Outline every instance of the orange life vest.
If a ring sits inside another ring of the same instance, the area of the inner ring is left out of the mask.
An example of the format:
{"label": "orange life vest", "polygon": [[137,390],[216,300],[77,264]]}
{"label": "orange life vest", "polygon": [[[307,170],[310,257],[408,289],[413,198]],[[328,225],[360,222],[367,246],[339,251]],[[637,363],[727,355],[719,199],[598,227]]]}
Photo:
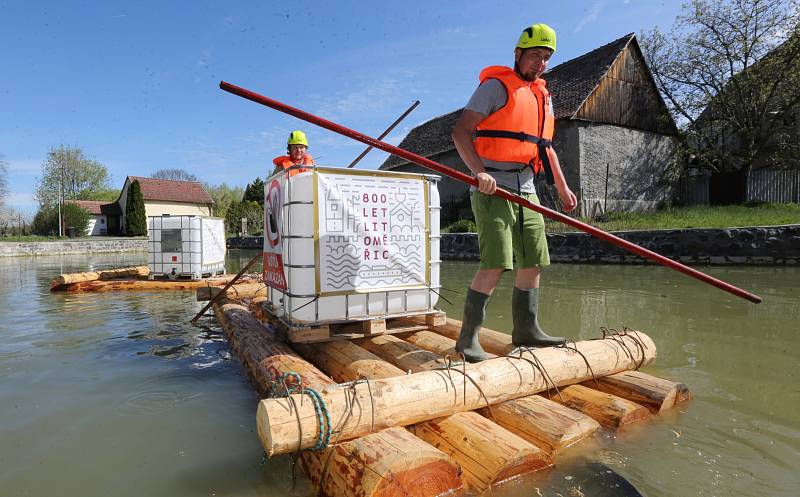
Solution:
{"label": "orange life vest", "polygon": [[[309,171],[307,168],[298,168],[289,155],[287,155],[277,157],[272,161],[277,166],[283,167],[287,171],[290,177],[296,174]],[[303,159],[302,165],[314,166],[314,162],[313,158],[310,154],[306,154]]]}
{"label": "orange life vest", "polygon": [[530,165],[537,174],[544,169],[550,183],[552,176],[549,159],[545,149],[550,146],[553,136],[555,119],[552,110],[549,91],[547,90],[545,81],[540,78],[533,82],[524,82],[511,68],[502,66],[489,66],[481,71],[479,79],[481,83],[488,79],[497,79],[505,86],[507,93],[507,101],[504,106],[488,116],[479,123],[476,130],[474,143],[477,154],[484,158],[500,162],[515,162]]}

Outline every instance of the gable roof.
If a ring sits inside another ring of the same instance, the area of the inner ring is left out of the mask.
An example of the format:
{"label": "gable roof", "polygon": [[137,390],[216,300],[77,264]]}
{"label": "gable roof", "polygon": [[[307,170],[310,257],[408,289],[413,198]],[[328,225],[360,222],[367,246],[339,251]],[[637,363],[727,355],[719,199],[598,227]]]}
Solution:
{"label": "gable roof", "polygon": [[197,204],[214,204],[214,201],[201,183],[194,181],[184,181],[160,179],[132,176],[128,176],[126,182],[138,181],[145,201],[156,201],[177,202]]}
{"label": "gable roof", "polygon": [[634,37],[634,33],[630,33],[622,37],[583,55],[565,62],[555,67],[542,76],[547,82],[547,86],[553,96],[554,113],[556,118],[573,118],[583,103],[597,87],[603,77]]}
{"label": "gable roof", "polygon": [[[635,36],[633,32],[587,53],[558,65],[542,76],[547,82],[547,86],[553,96],[554,112],[556,119],[574,117],[583,103],[592,93],[611,66]],[[450,136],[454,125],[464,108],[432,119],[411,130],[398,147],[426,157],[455,150]],[[406,159],[391,155],[380,167],[381,170],[389,170],[408,163]]]}
{"label": "gable roof", "polygon": [[93,215],[118,215],[122,212],[119,206],[116,202],[78,200],[68,200],[67,203],[72,203],[86,210]]}

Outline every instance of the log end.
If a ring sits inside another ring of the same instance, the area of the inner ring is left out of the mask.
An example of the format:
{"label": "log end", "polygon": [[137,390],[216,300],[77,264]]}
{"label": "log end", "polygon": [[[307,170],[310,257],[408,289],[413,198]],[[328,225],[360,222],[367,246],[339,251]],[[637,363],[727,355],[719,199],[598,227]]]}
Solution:
{"label": "log end", "polygon": [[258,404],[256,416],[257,432],[260,441],[268,457],[272,457],[275,453],[272,449],[273,446],[271,434],[269,428],[269,416],[265,401],[261,400]]}
{"label": "log end", "polygon": [[593,418],[602,425],[611,429],[620,429],[630,424],[650,418],[650,411],[645,407],[617,396],[589,388],[585,386],[576,384],[561,390],[559,394],[554,396],[552,400],[556,401],[570,408],[580,411]]}
{"label": "log end", "polygon": [[490,487],[495,487],[507,481],[526,474],[542,470],[553,466],[552,460],[545,451],[541,450],[534,453],[528,454],[509,464],[500,472],[495,477],[491,483]]}
{"label": "log end", "polygon": [[379,484],[370,495],[374,497],[421,497],[436,496],[444,494],[453,495],[461,495],[463,491],[463,485],[459,476],[460,468],[448,458],[444,457],[424,462],[412,468],[394,473],[392,478],[383,478]]}

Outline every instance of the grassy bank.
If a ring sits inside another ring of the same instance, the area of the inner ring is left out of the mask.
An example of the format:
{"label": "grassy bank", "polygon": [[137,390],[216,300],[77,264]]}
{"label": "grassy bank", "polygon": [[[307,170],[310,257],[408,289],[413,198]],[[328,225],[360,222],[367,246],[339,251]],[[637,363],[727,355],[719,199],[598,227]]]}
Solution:
{"label": "grassy bank", "polygon": [[0,237],[0,243],[5,242],[13,242],[17,243],[22,242],[35,242],[54,241],[65,240],[69,239],[65,237],[61,238],[54,236],[24,235],[26,236],[6,236]]}
{"label": "grassy bank", "polygon": [[756,226],[768,226],[800,223],[800,204],[761,204],[752,206],[698,206],[666,209],[649,213],[609,213],[606,220],[595,220],[594,225],[607,231],[694,228],[718,228]]}
{"label": "grassy bank", "polygon": [[[646,213],[633,213],[611,212],[603,219],[578,219],[606,231],[696,228],[720,228],[754,226],[769,226],[791,224],[800,224],[800,204],[761,204],[749,206],[699,206],[672,208]],[[560,223],[546,219],[547,232],[569,232],[577,229]],[[465,231],[465,227],[475,225],[461,221],[461,228],[454,231]]]}

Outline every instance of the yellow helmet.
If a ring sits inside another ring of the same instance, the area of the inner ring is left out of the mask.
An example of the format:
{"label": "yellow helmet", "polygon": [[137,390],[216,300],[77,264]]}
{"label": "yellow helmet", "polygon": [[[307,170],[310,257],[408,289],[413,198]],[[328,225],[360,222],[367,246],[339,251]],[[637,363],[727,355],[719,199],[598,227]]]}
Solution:
{"label": "yellow helmet", "polygon": [[549,26],[540,22],[540,24],[534,24],[524,29],[518,40],[516,47],[523,49],[537,47],[543,47],[551,49],[554,53],[556,50],[556,32]]}
{"label": "yellow helmet", "polygon": [[308,141],[306,136],[304,132],[299,130],[296,130],[291,132],[288,138],[287,145],[302,145],[308,147]]}

